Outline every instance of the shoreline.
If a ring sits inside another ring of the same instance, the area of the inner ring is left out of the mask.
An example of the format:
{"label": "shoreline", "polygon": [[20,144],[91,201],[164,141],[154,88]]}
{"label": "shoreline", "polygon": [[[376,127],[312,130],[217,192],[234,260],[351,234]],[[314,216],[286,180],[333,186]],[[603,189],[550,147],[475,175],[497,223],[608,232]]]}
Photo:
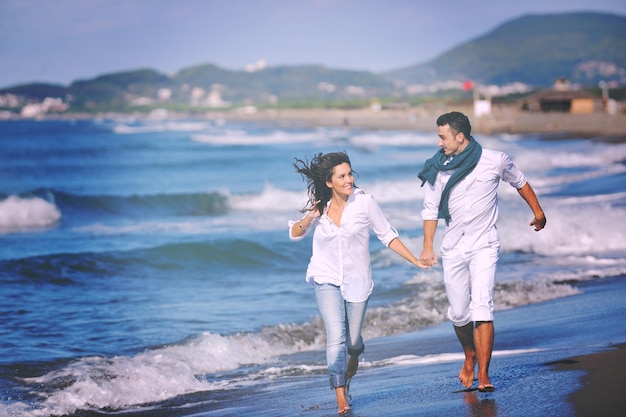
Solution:
{"label": "shoreline", "polygon": [[615,143],[626,143],[626,114],[611,115],[601,112],[586,114],[529,112],[520,110],[518,106],[508,105],[500,105],[493,107],[491,115],[475,117],[473,107],[466,104],[456,105],[441,105],[376,110],[368,108],[358,109],[243,109],[224,111],[206,111],[193,114],[169,112],[157,116],[144,113],[102,113],[94,114],[74,113],[47,115],[33,119],[9,119],[0,121],[23,120],[83,120],[103,118],[141,118],[159,120],[173,120],[187,118],[216,121],[271,123],[282,127],[363,129],[378,130],[403,130],[427,132],[436,132],[436,120],[439,115],[451,111],[459,111],[469,116],[473,133],[484,134],[536,134],[552,140],[564,139],[573,137]]}

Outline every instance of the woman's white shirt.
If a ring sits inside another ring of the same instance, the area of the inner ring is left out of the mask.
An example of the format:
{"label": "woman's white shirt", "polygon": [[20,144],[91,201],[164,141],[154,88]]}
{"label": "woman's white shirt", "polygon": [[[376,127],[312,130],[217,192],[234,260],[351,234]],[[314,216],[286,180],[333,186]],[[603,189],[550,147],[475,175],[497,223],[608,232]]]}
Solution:
{"label": "woman's white shirt", "polygon": [[306,281],[321,284],[327,283],[339,286],[346,301],[353,302],[364,302],[369,298],[374,286],[371,273],[369,246],[370,234],[370,228],[385,246],[389,245],[392,240],[398,237],[398,232],[388,221],[380,208],[371,195],[365,193],[360,189],[356,189],[349,197],[341,217],[340,227],[336,225],[327,215],[329,202],[321,216],[313,221],[305,234],[298,237],[293,236],[292,229],[296,221],[289,221],[289,235],[291,240],[301,240],[313,229],[312,255],[306,272]]}

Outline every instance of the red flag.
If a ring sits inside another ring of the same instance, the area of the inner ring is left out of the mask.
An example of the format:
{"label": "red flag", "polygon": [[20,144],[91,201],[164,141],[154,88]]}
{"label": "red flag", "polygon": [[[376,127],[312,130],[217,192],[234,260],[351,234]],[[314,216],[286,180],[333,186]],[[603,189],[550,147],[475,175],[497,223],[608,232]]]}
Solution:
{"label": "red flag", "polygon": [[463,84],[463,90],[465,91],[469,91],[473,89],[473,82],[470,80],[466,80]]}

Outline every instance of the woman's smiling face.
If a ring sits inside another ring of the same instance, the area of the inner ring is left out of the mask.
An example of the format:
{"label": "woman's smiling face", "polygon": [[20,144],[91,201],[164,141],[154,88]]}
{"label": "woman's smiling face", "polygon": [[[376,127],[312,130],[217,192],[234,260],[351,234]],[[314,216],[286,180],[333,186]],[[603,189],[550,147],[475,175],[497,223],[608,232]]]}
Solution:
{"label": "woman's smiling face", "polygon": [[347,196],[353,193],[354,179],[351,167],[349,164],[345,162],[339,165],[338,165],[333,168],[333,174],[330,181],[326,182],[327,186],[331,189],[334,195]]}

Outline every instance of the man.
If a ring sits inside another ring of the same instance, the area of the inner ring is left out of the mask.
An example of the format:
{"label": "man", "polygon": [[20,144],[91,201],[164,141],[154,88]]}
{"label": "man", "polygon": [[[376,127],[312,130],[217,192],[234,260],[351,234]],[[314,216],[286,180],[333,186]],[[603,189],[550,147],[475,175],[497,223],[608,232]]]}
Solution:
{"label": "man", "polygon": [[489,367],[494,343],[493,310],[493,291],[500,244],[496,226],[498,211],[497,189],[501,179],[516,188],[533,212],[534,218],[530,224],[537,232],[545,227],[546,219],[535,193],[522,172],[514,165],[506,154],[493,150],[483,149],[471,135],[471,126],[468,117],[458,111],[441,115],[437,121],[440,150],[427,162],[418,176],[426,187],[422,214],[424,234],[424,246],[419,260],[431,266],[437,264],[437,258],[433,249],[433,242],[439,218],[445,219],[446,224],[441,247],[441,255],[446,293],[450,305],[447,314],[452,323],[465,355],[465,360],[458,377],[465,388],[472,388],[476,363],[478,364],[478,390],[491,392],[495,389],[489,378]]}

